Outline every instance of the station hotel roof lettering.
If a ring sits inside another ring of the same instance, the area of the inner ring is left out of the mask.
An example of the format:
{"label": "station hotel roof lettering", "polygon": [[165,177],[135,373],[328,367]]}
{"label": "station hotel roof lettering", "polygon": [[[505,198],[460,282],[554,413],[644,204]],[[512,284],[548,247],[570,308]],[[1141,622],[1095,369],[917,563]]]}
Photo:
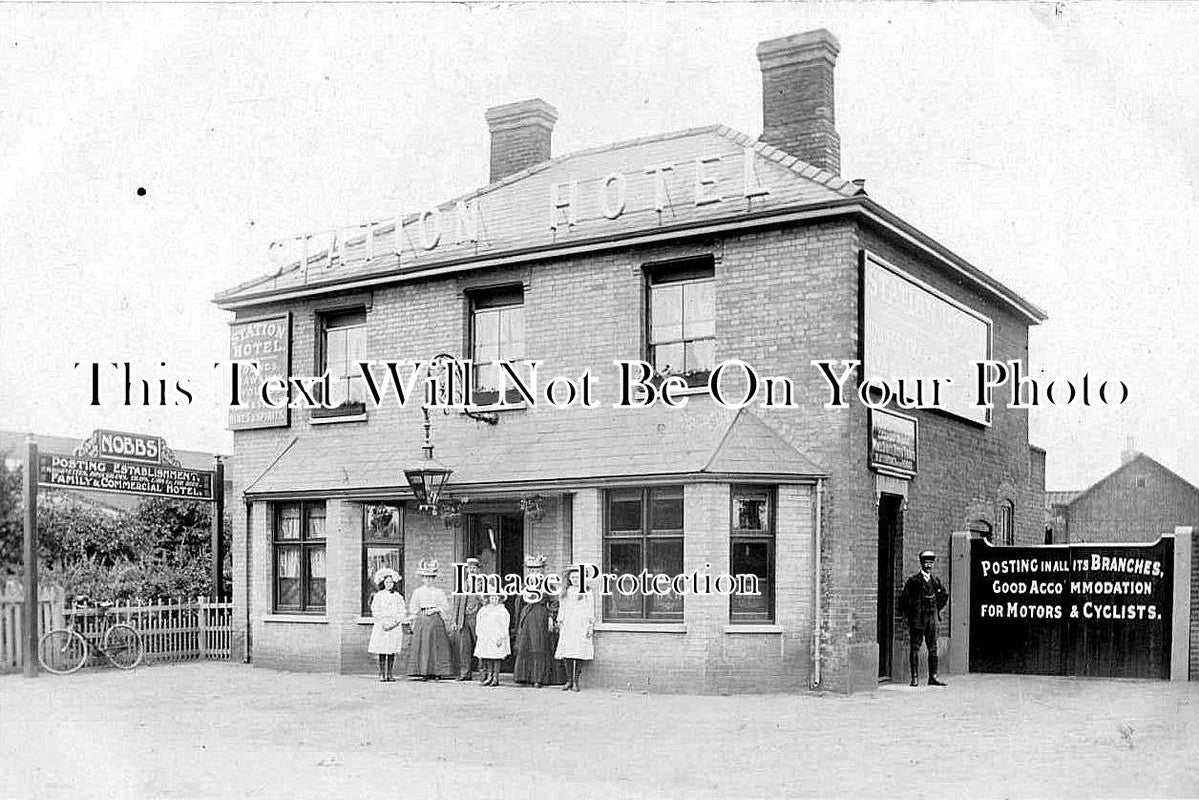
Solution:
{"label": "station hotel roof lettering", "polygon": [[[797,384],[796,408],[727,410],[698,393],[684,409],[516,409],[497,412],[491,424],[457,413],[431,414],[436,459],[453,469],[446,489],[464,503],[451,524],[418,512],[403,472],[422,463],[420,409],[354,404],[352,391],[341,414],[297,410],[272,426],[235,432],[237,513],[234,587],[236,635],[254,664],[292,668],[367,671],[366,577],[385,564],[398,569],[406,596],[417,585],[416,566],[427,556],[448,564],[476,555],[502,572],[520,571],[525,553],[544,553],[553,572],[582,560],[612,570],[754,572],[767,588],[759,598],[706,597],[597,599],[596,660],[587,677],[593,684],[711,692],[867,688],[897,671],[906,635],[892,600],[916,553],[928,548],[947,554],[951,531],[1009,525],[1012,541],[1042,541],[1043,452],[1029,448],[1027,411],[997,407],[989,424],[918,410],[919,471],[914,475],[883,474],[869,467],[870,422],[864,408],[825,409],[821,386]],[[970,309],[988,324],[989,359],[1027,359],[1028,327],[1046,318],[1041,309],[869,198],[862,182],[842,179],[833,100],[833,72],[840,45],[821,29],[760,43],[764,132],[758,140],[716,124],[554,156],[549,149],[557,111],[540,99],[491,108],[491,184],[431,209],[287,244],[278,270],[219,293],[214,301],[240,321],[287,318],[292,372],[306,375],[361,359],[428,359],[441,352],[471,356],[480,370],[509,356],[542,360],[548,375],[610,370],[614,359],[642,358],[702,375],[721,359],[740,358],[767,374],[795,374],[813,358],[862,358],[862,284],[867,254],[936,297]],[[400,524],[380,533],[378,508],[397,509]]]}

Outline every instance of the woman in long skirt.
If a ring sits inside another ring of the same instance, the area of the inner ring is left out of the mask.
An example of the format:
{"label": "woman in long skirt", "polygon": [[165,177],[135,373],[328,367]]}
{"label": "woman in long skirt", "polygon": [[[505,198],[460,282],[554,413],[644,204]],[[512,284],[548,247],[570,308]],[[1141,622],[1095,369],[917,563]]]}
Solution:
{"label": "woman in long skirt", "polygon": [[399,574],[387,566],[376,571],[375,580],[378,590],[371,598],[371,611],[374,621],[368,646],[368,653],[378,655],[380,680],[386,682],[394,681],[394,667],[396,656],[401,650],[403,642],[403,634],[402,623],[407,615],[407,605],[403,596],[398,590]]}
{"label": "woman in long skirt", "polygon": [[[514,679],[515,683],[532,684],[536,689],[553,680],[553,656],[555,645],[551,631],[553,616],[545,596],[535,602],[529,602],[518,596],[516,603],[516,618]],[[529,575],[544,573],[545,556],[526,557],[526,570]]]}
{"label": "woman in long skirt", "polygon": [[583,661],[591,661],[594,657],[593,636],[595,619],[594,604],[591,594],[579,590],[579,573],[571,569],[568,573],[569,586],[560,600],[557,615],[559,640],[554,658],[566,661],[566,683],[562,690],[579,691],[579,679]]}
{"label": "woman in long skirt", "polygon": [[408,672],[410,676],[424,680],[452,677],[454,673],[451,654],[451,646],[445,622],[449,615],[449,600],[444,591],[434,585],[438,572],[438,565],[435,559],[422,560],[418,573],[422,579],[422,585],[413,592],[410,604],[412,634],[408,662]]}

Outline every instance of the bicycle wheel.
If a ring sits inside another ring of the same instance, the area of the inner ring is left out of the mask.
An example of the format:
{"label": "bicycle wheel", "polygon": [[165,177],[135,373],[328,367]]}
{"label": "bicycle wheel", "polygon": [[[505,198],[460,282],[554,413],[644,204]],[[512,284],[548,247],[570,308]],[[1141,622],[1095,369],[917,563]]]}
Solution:
{"label": "bicycle wheel", "polygon": [[87,660],[88,646],[83,636],[71,629],[54,629],[39,639],[38,655],[41,665],[50,672],[57,674],[70,674],[81,668]]}
{"label": "bicycle wheel", "polygon": [[141,637],[133,627],[126,624],[120,623],[112,626],[105,633],[103,641],[103,648],[106,656],[111,663],[119,668],[128,670],[138,666],[143,656],[143,647]]}

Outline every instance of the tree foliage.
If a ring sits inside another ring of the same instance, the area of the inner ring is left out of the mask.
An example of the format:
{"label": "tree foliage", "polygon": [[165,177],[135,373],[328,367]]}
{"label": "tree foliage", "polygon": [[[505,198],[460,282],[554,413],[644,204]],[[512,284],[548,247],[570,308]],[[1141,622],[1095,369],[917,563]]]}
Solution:
{"label": "tree foliage", "polygon": [[[97,506],[70,492],[42,490],[38,499],[39,565],[44,582],[59,584],[68,596],[85,595],[94,600],[111,600],[194,597],[211,592],[211,505],[206,502],[144,497],[133,512]],[[23,535],[22,468],[9,469],[0,455],[0,574],[18,574],[22,561]],[[223,570],[228,582],[232,563],[227,555]],[[231,536],[228,519],[223,526],[226,544]]]}

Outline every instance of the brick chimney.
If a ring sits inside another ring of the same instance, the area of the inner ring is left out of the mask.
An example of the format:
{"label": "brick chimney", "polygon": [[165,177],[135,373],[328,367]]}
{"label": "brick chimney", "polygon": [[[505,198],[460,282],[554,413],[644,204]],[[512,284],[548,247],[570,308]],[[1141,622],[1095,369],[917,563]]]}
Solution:
{"label": "brick chimney", "polygon": [[840,140],[835,128],[834,97],[834,68],[840,45],[830,31],[820,29],[758,43],[757,53],[762,73],[763,132],[761,140],[819,168],[840,174]]}
{"label": "brick chimney", "polygon": [[490,168],[490,182],[494,182],[551,158],[551,134],[559,113],[554,107],[539,98],[488,108],[485,116],[491,135]]}
{"label": "brick chimney", "polygon": [[1121,465],[1125,464],[1136,458],[1139,454],[1136,448],[1134,436],[1127,436],[1124,450],[1120,452]]}

